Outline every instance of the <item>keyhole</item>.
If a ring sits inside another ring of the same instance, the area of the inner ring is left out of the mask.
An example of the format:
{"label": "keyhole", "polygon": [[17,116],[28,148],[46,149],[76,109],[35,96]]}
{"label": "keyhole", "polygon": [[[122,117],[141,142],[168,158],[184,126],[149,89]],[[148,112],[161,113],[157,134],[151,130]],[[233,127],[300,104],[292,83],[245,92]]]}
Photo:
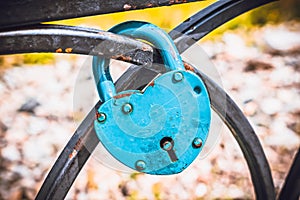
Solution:
{"label": "keyhole", "polygon": [[165,137],[161,139],[160,143],[160,147],[168,153],[168,155],[172,162],[174,162],[178,160],[177,156],[176,155],[174,149],[173,151],[174,143],[174,142],[172,138],[170,137]]}

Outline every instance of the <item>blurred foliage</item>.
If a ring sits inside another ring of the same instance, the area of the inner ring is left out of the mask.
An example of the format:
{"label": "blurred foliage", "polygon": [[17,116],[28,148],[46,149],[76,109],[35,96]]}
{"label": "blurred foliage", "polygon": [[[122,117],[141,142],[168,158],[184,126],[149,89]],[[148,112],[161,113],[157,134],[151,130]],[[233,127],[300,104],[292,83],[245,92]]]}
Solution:
{"label": "blurred foliage", "polygon": [[158,182],[159,183],[155,183],[152,187],[152,192],[154,196],[154,198],[155,200],[159,200],[163,199],[161,197],[162,188],[162,184]]}
{"label": "blurred foliage", "polygon": [[[78,18],[74,19],[51,22],[51,24],[61,24],[75,26],[80,26],[97,28],[102,30],[106,30],[119,23],[130,20],[138,20],[150,22],[168,31],[180,24],[183,21],[202,9],[213,3],[215,1],[210,0],[204,1],[170,6],[158,8],[153,8],[145,10],[130,11],[96,16]],[[223,25],[204,38],[207,40],[218,39],[226,30],[246,29],[250,29],[254,27],[277,23],[290,20],[300,20],[300,0],[287,0],[285,1],[280,1],[266,5],[251,11],[238,17]],[[47,64],[53,62],[54,58],[55,58],[53,54],[25,54],[23,60],[25,64]],[[4,60],[0,58],[0,64]]]}
{"label": "blurred foliage", "polygon": [[55,55],[51,53],[32,53],[28,54],[22,54],[8,55],[0,56],[0,68],[14,67],[21,66],[25,64],[32,65],[40,65],[53,64],[55,60]]}
{"label": "blurred foliage", "polygon": [[50,64],[54,62],[54,54],[48,53],[34,53],[30,54],[25,54],[24,57],[24,64]]}
{"label": "blurred foliage", "polygon": [[13,55],[6,55],[0,56],[0,69],[4,69],[12,66],[22,66],[20,65],[24,64],[24,54],[17,54]]}
{"label": "blurred foliage", "polygon": [[300,21],[300,0],[288,0],[286,1],[281,1],[273,2],[250,11],[237,17],[226,23],[210,33],[207,37],[203,38],[206,40],[210,40],[217,39],[225,32],[229,30],[245,29],[248,30],[266,25],[273,25],[284,22],[289,21]]}
{"label": "blurred foliage", "polygon": [[141,173],[135,172],[131,174],[130,177],[131,179],[136,180],[140,174]]}
{"label": "blurred foliage", "polygon": [[254,10],[250,13],[250,19],[252,24],[255,25],[264,25],[268,23],[277,23],[285,21],[296,20],[300,20],[300,1],[298,0],[287,0],[285,1],[281,1],[273,3],[267,5]]}

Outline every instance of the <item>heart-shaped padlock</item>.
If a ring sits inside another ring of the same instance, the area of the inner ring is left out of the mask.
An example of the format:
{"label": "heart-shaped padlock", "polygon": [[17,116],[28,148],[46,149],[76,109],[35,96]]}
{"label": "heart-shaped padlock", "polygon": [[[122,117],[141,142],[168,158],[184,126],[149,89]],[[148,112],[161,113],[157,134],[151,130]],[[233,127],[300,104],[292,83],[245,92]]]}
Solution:
{"label": "heart-shaped padlock", "polygon": [[163,175],[179,173],[188,167],[202,150],[208,135],[211,117],[210,103],[207,91],[202,81],[197,75],[190,71],[185,70],[180,56],[173,42],[167,33],[152,24],[134,21],[120,24],[111,29],[112,32],[144,40],[152,44],[160,50],[167,72],[157,77],[141,91],[137,90],[124,91],[117,94],[109,73],[108,60],[103,59],[98,57],[94,57],[93,64],[94,74],[100,98],[104,103],[99,107],[94,125],[97,136],[107,150],[118,160],[127,166],[133,169],[150,174],[158,174]]}

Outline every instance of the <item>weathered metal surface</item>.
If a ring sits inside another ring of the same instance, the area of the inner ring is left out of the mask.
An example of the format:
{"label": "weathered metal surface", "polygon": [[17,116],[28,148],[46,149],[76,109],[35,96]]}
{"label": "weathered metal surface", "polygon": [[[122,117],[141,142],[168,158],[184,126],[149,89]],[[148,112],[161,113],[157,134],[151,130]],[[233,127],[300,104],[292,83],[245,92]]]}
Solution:
{"label": "weathered metal surface", "polygon": [[108,32],[92,29],[65,26],[51,25],[40,25],[30,28],[26,28],[19,30],[13,30],[0,32],[0,55],[19,53],[44,52],[63,53],[73,53],[89,55],[96,55],[108,58],[112,58],[142,65],[145,65],[152,62],[152,47],[144,43],[119,35]]}
{"label": "weathered metal surface", "polygon": [[[105,120],[95,120],[94,126],[99,139],[108,152],[118,160],[132,169],[155,175],[167,175],[180,173],[188,167],[196,158],[201,151],[207,139],[210,125],[211,113],[209,100],[207,91],[201,79],[195,74],[191,72],[183,70],[177,70],[168,72],[154,79],[153,83],[141,92],[137,90],[132,90],[124,91],[118,94],[129,94],[119,98],[113,97],[102,104],[98,110],[99,115],[106,115]],[[145,166],[143,169],[136,168],[136,164],[141,160]],[[198,144],[197,139],[202,141],[203,146]]]}
{"label": "weathered metal surface", "polygon": [[[69,190],[77,175],[83,167],[85,163],[88,159],[92,151],[86,148],[95,149],[99,141],[94,131],[93,123],[90,123],[95,119],[96,109],[97,108],[93,108],[84,120],[80,125],[62,152],[50,172],[43,184],[39,192],[36,197],[37,200],[56,199],[64,199],[64,198]],[[100,101],[96,107],[101,104]]]}
{"label": "weathered metal surface", "polygon": [[142,9],[161,6],[169,6],[174,4],[178,4],[198,1],[200,0],[129,0],[112,0],[108,1],[102,0],[74,0],[70,1],[62,0],[42,0],[44,1],[36,0],[0,0],[0,29],[10,27],[14,27],[22,25],[37,24],[37,23],[79,17],[94,15],[110,13],[132,10]]}
{"label": "weathered metal surface", "polygon": [[[107,38],[110,34],[93,29],[64,26],[57,26],[37,25],[37,26],[21,29],[18,33],[14,30],[0,32],[0,55],[18,53],[43,52],[70,53],[76,53],[90,55],[97,55],[96,51],[101,53],[106,57],[144,65],[152,61],[152,57],[149,53],[149,46],[144,49],[143,44],[125,39],[120,36]],[[194,15],[170,32],[170,36],[175,40],[175,43],[180,53],[185,51],[191,45],[222,24],[240,14],[258,6],[274,1],[275,0],[262,0],[258,1],[244,0],[226,0],[224,1],[219,1],[215,3]],[[154,54],[153,58],[155,63],[162,63],[161,57],[157,49],[153,49]],[[58,34],[61,30],[67,32],[66,35]],[[96,48],[101,43],[103,48]],[[130,49],[136,45],[136,50]],[[0,3],[4,5],[5,1]],[[51,32],[52,27],[54,32]],[[0,18],[0,20],[5,18]]]}
{"label": "weathered metal surface", "polygon": [[194,69],[199,77],[201,77],[205,84],[207,88],[210,95],[211,104],[212,108],[219,116],[229,129],[239,145],[242,151],[250,172],[253,186],[255,191],[256,199],[265,200],[275,200],[275,192],[274,185],[271,172],[270,167],[262,147],[258,138],[246,117],[236,104],[224,90],[216,84],[207,76],[196,69]]}

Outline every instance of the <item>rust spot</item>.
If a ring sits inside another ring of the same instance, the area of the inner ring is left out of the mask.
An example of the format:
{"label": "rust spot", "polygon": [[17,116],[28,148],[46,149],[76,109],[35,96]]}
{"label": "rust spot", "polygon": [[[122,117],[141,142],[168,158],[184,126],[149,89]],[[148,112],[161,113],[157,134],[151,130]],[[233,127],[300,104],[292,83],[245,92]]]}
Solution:
{"label": "rust spot", "polygon": [[175,0],[175,3],[186,3],[188,1],[186,0]]}
{"label": "rust spot", "polygon": [[147,4],[147,7],[153,7],[153,5],[154,4],[151,3]]}
{"label": "rust spot", "polygon": [[73,149],[73,150],[69,155],[69,159],[71,159],[75,157],[77,153],[77,150]]}
{"label": "rust spot", "polygon": [[58,53],[62,53],[63,49],[62,51],[62,48],[58,48],[58,50],[57,48],[55,52]]}
{"label": "rust spot", "polygon": [[115,55],[117,56],[112,56],[112,59],[121,60],[121,61],[125,61],[129,62],[132,61],[132,58],[128,56],[120,55]]}
{"label": "rust spot", "polygon": [[95,120],[98,120],[99,116],[100,118],[100,113],[97,111],[95,116]]}
{"label": "rust spot", "polygon": [[71,48],[66,48],[65,51],[67,53],[71,53],[73,49]]}
{"label": "rust spot", "polygon": [[74,147],[74,150],[79,151],[82,145],[81,146],[82,140],[82,138],[79,138],[77,142]]}
{"label": "rust spot", "polygon": [[188,63],[184,63],[184,66],[186,70],[190,71],[195,72],[194,68],[190,65]]}
{"label": "rust spot", "polygon": [[113,97],[115,99],[119,99],[125,97],[130,96],[134,93],[127,93],[123,94],[119,94]]}
{"label": "rust spot", "polygon": [[185,3],[188,1],[186,0],[170,0],[169,3],[170,4],[176,4],[181,3]]}
{"label": "rust spot", "polygon": [[133,7],[129,4],[125,4],[123,7],[124,10],[129,10]]}
{"label": "rust spot", "polygon": [[154,85],[154,81],[153,81],[149,83],[150,84],[148,85],[153,87]]}

